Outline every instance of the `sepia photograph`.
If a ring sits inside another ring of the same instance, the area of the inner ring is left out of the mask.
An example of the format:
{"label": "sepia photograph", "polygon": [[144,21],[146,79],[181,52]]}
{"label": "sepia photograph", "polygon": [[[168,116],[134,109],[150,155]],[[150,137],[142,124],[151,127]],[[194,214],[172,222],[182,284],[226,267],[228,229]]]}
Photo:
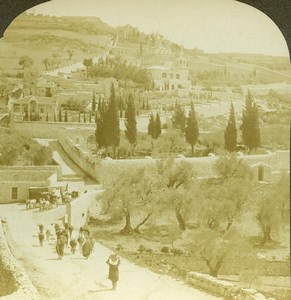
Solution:
{"label": "sepia photograph", "polygon": [[286,39],[274,21],[260,10],[236,0],[51,0],[27,9],[13,19],[0,40],[0,299],[7,300],[220,300],[291,300],[290,239],[290,150],[291,76],[290,55]]}

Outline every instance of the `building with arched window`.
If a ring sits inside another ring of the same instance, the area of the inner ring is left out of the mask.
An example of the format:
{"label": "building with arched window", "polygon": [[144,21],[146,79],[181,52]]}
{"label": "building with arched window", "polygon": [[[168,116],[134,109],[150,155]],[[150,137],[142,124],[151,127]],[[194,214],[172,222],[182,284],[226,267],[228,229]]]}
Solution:
{"label": "building with arched window", "polygon": [[[155,50],[152,54],[147,56],[151,58],[151,62],[148,58],[146,61],[147,65],[147,70],[150,72],[153,86],[154,89],[160,91],[178,91],[178,96],[180,91],[184,92],[183,94],[188,96],[191,89],[191,82],[189,79],[189,71],[187,61],[182,50],[180,51],[179,55],[175,55],[170,51],[164,48],[160,48]],[[155,63],[156,64],[149,64],[150,62]]]}
{"label": "building with arched window", "polygon": [[24,121],[22,120],[31,121],[36,121],[42,119],[44,120],[47,116],[52,120],[54,119],[54,115],[57,115],[58,111],[58,101],[56,98],[36,96],[25,96],[27,97],[22,97],[18,99],[10,99],[9,103],[11,116],[13,117],[13,120]]}

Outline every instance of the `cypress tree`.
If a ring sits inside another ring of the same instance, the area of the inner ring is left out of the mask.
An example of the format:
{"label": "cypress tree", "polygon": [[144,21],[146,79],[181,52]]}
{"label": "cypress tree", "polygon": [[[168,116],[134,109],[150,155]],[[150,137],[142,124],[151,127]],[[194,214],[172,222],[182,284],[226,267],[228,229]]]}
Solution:
{"label": "cypress tree", "polygon": [[150,135],[153,139],[155,135],[155,122],[153,113],[152,112],[149,119],[148,130],[148,135]]}
{"label": "cypress tree", "polygon": [[66,110],[65,112],[64,121],[67,122],[68,122],[68,115]]}
{"label": "cypress tree", "polygon": [[48,115],[48,112],[47,112],[46,117],[46,121],[47,123],[49,119]]}
{"label": "cypress tree", "polygon": [[125,113],[125,128],[126,126],[125,134],[128,140],[131,145],[131,155],[133,154],[133,150],[134,146],[136,143],[137,132],[136,115],[136,111],[135,107],[134,100],[131,94],[130,94],[128,99],[127,102]]}
{"label": "cypress tree", "polygon": [[249,151],[251,151],[256,148],[260,146],[260,131],[259,124],[258,109],[253,97],[250,92],[249,90],[248,93],[246,97],[245,107],[243,110],[242,119],[242,123],[240,128],[242,131],[242,135],[243,143],[248,147]]}
{"label": "cypress tree", "polygon": [[236,151],[237,133],[236,125],[235,114],[234,109],[233,102],[231,102],[229,119],[228,122],[228,124],[224,133],[225,145],[225,149],[228,151],[232,152]]}
{"label": "cypress tree", "polygon": [[105,136],[104,119],[106,111],[106,106],[105,102],[98,101],[98,106],[96,114],[96,123],[95,140],[98,148],[106,148],[107,146],[105,140]]}
{"label": "cypress tree", "polygon": [[78,123],[82,122],[81,121],[81,115],[79,110],[78,119]]}
{"label": "cypress tree", "polygon": [[119,117],[117,103],[115,93],[114,85],[112,83],[110,91],[111,92],[106,112],[104,122],[104,126],[106,145],[108,146],[112,146],[114,150],[114,157],[115,155],[115,151],[117,146],[118,148],[120,141],[120,134]]}
{"label": "cypress tree", "polygon": [[92,107],[92,111],[95,112],[96,110],[96,102],[95,93],[93,92]]}
{"label": "cypress tree", "polygon": [[159,113],[156,114],[156,115],[154,127],[155,128],[154,133],[154,138],[156,139],[160,136],[162,131],[161,128],[161,123]]}
{"label": "cypress tree", "polygon": [[181,105],[176,102],[174,110],[173,119],[173,127],[177,129],[180,129],[184,134],[185,130],[185,126],[186,120],[184,109],[181,106]]}
{"label": "cypress tree", "polygon": [[60,106],[59,115],[59,122],[62,122],[62,113],[61,108]]}
{"label": "cypress tree", "polygon": [[28,109],[26,108],[24,119],[26,121],[28,121],[29,118],[28,113]]}
{"label": "cypress tree", "polygon": [[84,111],[83,116],[83,122],[86,123],[86,113]]}
{"label": "cypress tree", "polygon": [[89,112],[89,123],[91,123],[91,120],[92,116],[91,112]]}
{"label": "cypress tree", "polygon": [[189,112],[189,115],[187,119],[185,130],[185,136],[187,143],[189,143],[191,146],[191,154],[193,157],[194,153],[194,146],[198,140],[199,134],[198,122],[196,116],[196,112],[195,112],[193,103],[191,100],[191,108]]}
{"label": "cypress tree", "polygon": [[56,122],[56,114],[54,112],[54,122]]}

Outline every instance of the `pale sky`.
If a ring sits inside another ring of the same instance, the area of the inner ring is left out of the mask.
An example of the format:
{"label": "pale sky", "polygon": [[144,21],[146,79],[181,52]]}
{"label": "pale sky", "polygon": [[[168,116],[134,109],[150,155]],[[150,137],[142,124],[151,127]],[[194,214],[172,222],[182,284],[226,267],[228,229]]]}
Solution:
{"label": "pale sky", "polygon": [[30,11],[38,13],[60,16],[64,15],[71,16],[95,16],[100,18],[106,23],[114,27],[129,24],[138,28],[145,33],[158,32],[170,40],[182,45],[187,48],[200,48],[207,52],[231,52],[254,53],[281,56],[289,56],[287,44],[280,30],[270,18],[255,8],[233,0],[50,0],[52,1],[34,7]]}

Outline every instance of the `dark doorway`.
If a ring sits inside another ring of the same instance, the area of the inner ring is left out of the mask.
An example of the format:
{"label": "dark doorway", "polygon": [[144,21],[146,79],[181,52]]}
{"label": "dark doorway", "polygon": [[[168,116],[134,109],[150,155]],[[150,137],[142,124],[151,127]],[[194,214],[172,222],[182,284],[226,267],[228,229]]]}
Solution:
{"label": "dark doorway", "polygon": [[258,179],[259,181],[263,181],[264,179],[264,167],[263,166],[259,166],[258,171]]}

